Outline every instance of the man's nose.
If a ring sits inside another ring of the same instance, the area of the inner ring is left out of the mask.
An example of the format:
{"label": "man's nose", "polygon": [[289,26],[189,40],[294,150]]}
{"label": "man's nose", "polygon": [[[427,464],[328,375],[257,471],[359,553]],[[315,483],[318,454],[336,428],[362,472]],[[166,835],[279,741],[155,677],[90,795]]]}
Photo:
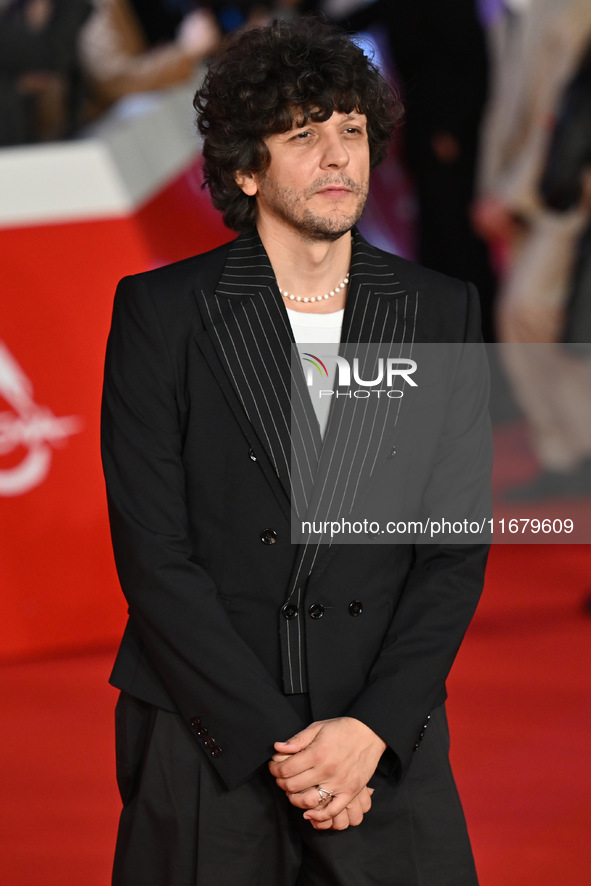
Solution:
{"label": "man's nose", "polygon": [[331,133],[325,135],[321,160],[321,164],[323,168],[341,168],[347,165],[349,161],[349,154],[345,145],[338,133]]}

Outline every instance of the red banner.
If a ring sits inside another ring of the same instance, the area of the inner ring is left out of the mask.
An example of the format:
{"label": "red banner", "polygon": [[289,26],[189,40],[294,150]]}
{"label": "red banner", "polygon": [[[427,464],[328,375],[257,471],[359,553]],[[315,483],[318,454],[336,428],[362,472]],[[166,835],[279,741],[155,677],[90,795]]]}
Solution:
{"label": "red banner", "polygon": [[125,612],[112,561],[99,450],[99,415],[103,360],[115,286],[120,277],[206,250],[232,237],[200,188],[199,168],[196,163],[130,216],[89,221],[6,228],[0,232],[0,264],[3,278],[0,329],[0,591],[3,615],[0,621],[0,656],[5,658],[115,642],[121,633]]}

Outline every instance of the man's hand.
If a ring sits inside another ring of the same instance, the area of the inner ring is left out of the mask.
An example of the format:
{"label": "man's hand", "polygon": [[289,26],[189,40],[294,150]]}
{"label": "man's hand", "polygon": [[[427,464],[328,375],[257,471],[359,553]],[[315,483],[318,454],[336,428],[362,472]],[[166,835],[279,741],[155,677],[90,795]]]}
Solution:
{"label": "man's hand", "polygon": [[186,52],[197,60],[214,52],[221,38],[221,33],[213,15],[205,9],[198,9],[187,14],[180,24],[176,38],[177,42]]}
{"label": "man's hand", "polygon": [[[280,789],[285,791],[292,804],[307,810],[304,816],[316,827],[342,829],[352,824],[359,824],[371,804],[371,794],[367,786],[386,747],[386,743],[361,721],[347,716],[313,723],[288,741],[275,743],[276,754],[268,766]],[[333,799],[327,804],[319,804],[318,786],[333,792]]]}
{"label": "man's hand", "polygon": [[[343,830],[351,826],[356,826],[360,824],[365,814],[371,807],[371,797],[374,792],[373,788],[365,787],[344,810],[334,817],[328,820],[320,821],[311,821],[311,825],[316,829],[321,830],[328,829]],[[272,758],[275,763],[281,762],[293,756],[289,754],[277,754]],[[318,789],[314,786],[308,790],[317,793]]]}
{"label": "man's hand", "polygon": [[[371,799],[374,789],[366,786],[361,791],[344,809],[336,814],[331,810],[333,801],[328,804],[318,805],[315,809],[329,812],[332,817],[319,820],[312,818],[310,812],[304,813],[304,818],[308,820],[314,829],[321,830],[343,830],[351,826],[358,826],[362,821],[366,813],[370,810],[372,803]],[[317,792],[317,788],[313,787],[310,792]]]}
{"label": "man's hand", "polygon": [[478,235],[488,241],[510,241],[519,230],[519,225],[508,206],[499,198],[492,196],[488,196],[479,199],[471,208],[471,219],[473,227]]}

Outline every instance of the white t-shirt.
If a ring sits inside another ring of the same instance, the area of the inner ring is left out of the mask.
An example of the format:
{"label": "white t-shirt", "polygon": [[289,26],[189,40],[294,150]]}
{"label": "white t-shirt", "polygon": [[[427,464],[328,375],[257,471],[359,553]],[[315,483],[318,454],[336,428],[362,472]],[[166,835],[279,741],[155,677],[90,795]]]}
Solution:
{"label": "white t-shirt", "polygon": [[[328,420],[332,398],[319,396],[320,387],[332,390],[336,373],[336,363],[333,359],[327,361],[323,358],[338,355],[344,315],[344,309],[329,313],[322,314],[295,311],[287,308],[287,312],[292,328],[295,341],[303,361],[310,354],[320,357],[328,372],[328,377],[316,378],[313,372],[310,376],[313,382],[310,391],[314,408],[318,419],[322,436],[324,435]],[[314,348],[313,345],[321,345],[321,348]]]}

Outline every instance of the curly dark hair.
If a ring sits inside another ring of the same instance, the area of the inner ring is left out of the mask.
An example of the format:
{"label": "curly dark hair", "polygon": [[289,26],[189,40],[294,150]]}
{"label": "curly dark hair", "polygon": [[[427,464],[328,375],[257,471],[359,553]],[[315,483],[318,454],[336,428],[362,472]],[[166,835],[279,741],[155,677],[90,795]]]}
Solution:
{"label": "curly dark hair", "polygon": [[402,105],[396,93],[371,61],[347,34],[315,18],[304,17],[291,21],[275,21],[269,26],[245,31],[232,38],[219,57],[211,63],[205,78],[194,99],[198,128],[203,138],[204,178],[214,205],[223,212],[226,225],[238,232],[253,228],[256,216],[256,198],[245,195],[235,181],[235,173],[258,174],[268,167],[270,155],[264,140],[273,134],[287,131],[295,124],[304,126],[309,119],[319,122],[328,120],[335,111],[346,113],[356,111],[367,116],[371,169],[383,160],[394,129],[402,114]]}

